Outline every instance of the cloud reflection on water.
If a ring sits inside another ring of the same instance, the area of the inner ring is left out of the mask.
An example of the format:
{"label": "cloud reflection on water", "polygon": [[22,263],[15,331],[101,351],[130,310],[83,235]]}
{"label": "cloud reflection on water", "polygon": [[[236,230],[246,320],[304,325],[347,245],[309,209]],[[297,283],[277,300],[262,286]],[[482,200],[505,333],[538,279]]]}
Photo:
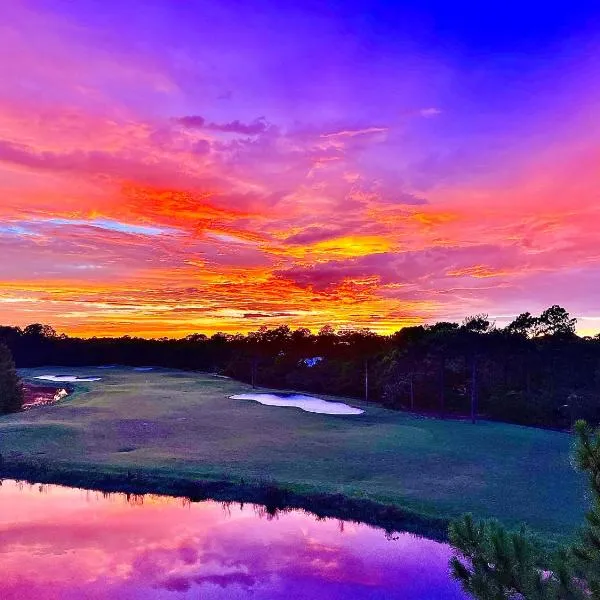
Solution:
{"label": "cloud reflection on water", "polygon": [[99,493],[49,486],[23,486],[6,481],[0,488],[0,596],[5,600],[42,597],[48,600],[93,599],[204,599],[215,600],[253,598],[257,600],[279,598],[311,599],[440,598],[457,600],[464,597],[446,572],[450,551],[447,546],[404,533],[387,540],[383,532],[363,525],[317,520],[314,516],[292,511],[269,519],[261,507],[229,505],[211,502],[192,504],[176,499],[146,497],[131,505],[122,494],[106,497]]}

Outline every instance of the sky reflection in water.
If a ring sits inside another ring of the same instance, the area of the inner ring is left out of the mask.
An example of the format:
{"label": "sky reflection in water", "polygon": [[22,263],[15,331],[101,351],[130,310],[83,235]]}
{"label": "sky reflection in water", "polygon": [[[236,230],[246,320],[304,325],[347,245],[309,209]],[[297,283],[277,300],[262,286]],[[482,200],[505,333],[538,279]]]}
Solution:
{"label": "sky reflection in water", "polygon": [[104,498],[102,494],[52,486],[22,486],[8,480],[0,488],[0,597],[4,600],[43,598],[47,600],[114,599],[128,600],[161,599],[297,599],[461,599],[465,597],[446,572],[450,550],[445,545],[403,534],[387,540],[383,532],[366,526],[328,520],[319,522],[312,516],[297,512],[281,514],[269,521],[257,506],[224,506],[213,501],[189,505],[178,499],[145,497],[142,505],[129,503],[122,494]]}

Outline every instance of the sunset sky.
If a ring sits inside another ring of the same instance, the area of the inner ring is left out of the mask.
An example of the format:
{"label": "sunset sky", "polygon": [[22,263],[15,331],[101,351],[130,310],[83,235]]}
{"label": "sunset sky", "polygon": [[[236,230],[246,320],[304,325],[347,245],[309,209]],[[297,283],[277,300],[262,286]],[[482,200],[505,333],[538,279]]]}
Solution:
{"label": "sunset sky", "polygon": [[293,326],[365,326],[384,332],[416,324],[486,312],[501,325],[518,313],[560,303],[579,319],[579,333],[596,333],[600,328],[600,10],[598,2],[467,2],[459,0],[254,2],[181,0],[5,0],[0,11],[0,323],[17,325],[41,321],[69,334],[179,336],[193,332],[240,331],[287,323]]}

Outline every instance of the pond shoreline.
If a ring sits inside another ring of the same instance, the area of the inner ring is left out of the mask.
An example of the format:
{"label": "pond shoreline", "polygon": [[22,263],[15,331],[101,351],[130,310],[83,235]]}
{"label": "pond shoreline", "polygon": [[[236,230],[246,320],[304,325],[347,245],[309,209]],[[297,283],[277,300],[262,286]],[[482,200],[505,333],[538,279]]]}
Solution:
{"label": "pond shoreline", "polygon": [[[74,387],[68,384],[58,385],[60,386],[41,383],[26,382],[23,384],[24,400],[22,410],[29,410],[43,406],[50,406],[70,396],[74,393]],[[64,395],[60,394],[62,390],[66,393]]]}
{"label": "pond shoreline", "polygon": [[108,493],[121,493],[133,495],[143,495],[147,494],[185,498],[193,502],[209,500],[263,505],[270,514],[288,510],[302,510],[321,518],[331,518],[365,524],[383,529],[389,533],[406,532],[441,542],[447,541],[448,519],[423,514],[391,504],[386,504],[367,499],[353,498],[346,495],[295,490],[272,481],[264,482],[222,479],[202,479],[184,474],[141,468],[129,469],[108,465],[86,464],[64,464],[37,459],[0,456],[0,484],[4,478],[35,484],[53,484]]}
{"label": "pond shoreline", "polygon": [[[524,523],[551,543],[560,543],[569,538],[585,516],[585,481],[570,465],[572,439],[568,435],[483,421],[475,426],[457,421],[420,418],[352,401],[351,405],[366,410],[361,416],[326,415],[232,399],[234,395],[256,393],[240,382],[189,372],[165,370],[143,373],[117,367],[102,374],[102,381],[75,385],[73,395],[53,405],[0,418],[0,452],[4,457],[0,477],[135,494],[151,493],[262,504],[275,508],[300,508],[318,515],[360,521],[390,530],[408,531],[444,541],[448,521],[468,512],[476,518],[497,518],[513,529]],[[41,368],[20,371],[25,381],[45,373],[88,379],[91,368]],[[323,396],[325,400],[347,402],[346,398]]]}

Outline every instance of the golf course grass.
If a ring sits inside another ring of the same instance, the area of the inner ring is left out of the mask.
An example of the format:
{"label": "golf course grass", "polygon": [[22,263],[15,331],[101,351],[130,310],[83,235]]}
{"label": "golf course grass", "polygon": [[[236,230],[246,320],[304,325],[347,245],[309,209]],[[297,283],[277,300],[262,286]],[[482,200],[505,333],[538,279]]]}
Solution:
{"label": "golf course grass", "polygon": [[585,509],[585,479],[571,467],[572,438],[569,434],[491,422],[471,423],[420,418],[359,402],[327,397],[366,410],[361,415],[333,415],[309,413],[297,408],[266,406],[253,401],[229,399],[229,395],[248,393],[251,387],[239,382],[203,374],[166,370],[138,371],[128,368],[50,368],[22,370],[21,375],[29,381],[42,374],[102,377],[101,381],[75,384],[76,393],[60,403],[0,418],[0,475],[98,487],[174,493],[197,489],[200,493],[223,489],[226,496],[238,489],[262,489],[291,505],[310,505],[310,499],[329,498],[329,513],[337,502],[340,512],[393,506],[423,521],[440,524],[467,511],[478,517],[495,517],[513,527],[523,522],[552,542],[571,535],[583,520]]}

